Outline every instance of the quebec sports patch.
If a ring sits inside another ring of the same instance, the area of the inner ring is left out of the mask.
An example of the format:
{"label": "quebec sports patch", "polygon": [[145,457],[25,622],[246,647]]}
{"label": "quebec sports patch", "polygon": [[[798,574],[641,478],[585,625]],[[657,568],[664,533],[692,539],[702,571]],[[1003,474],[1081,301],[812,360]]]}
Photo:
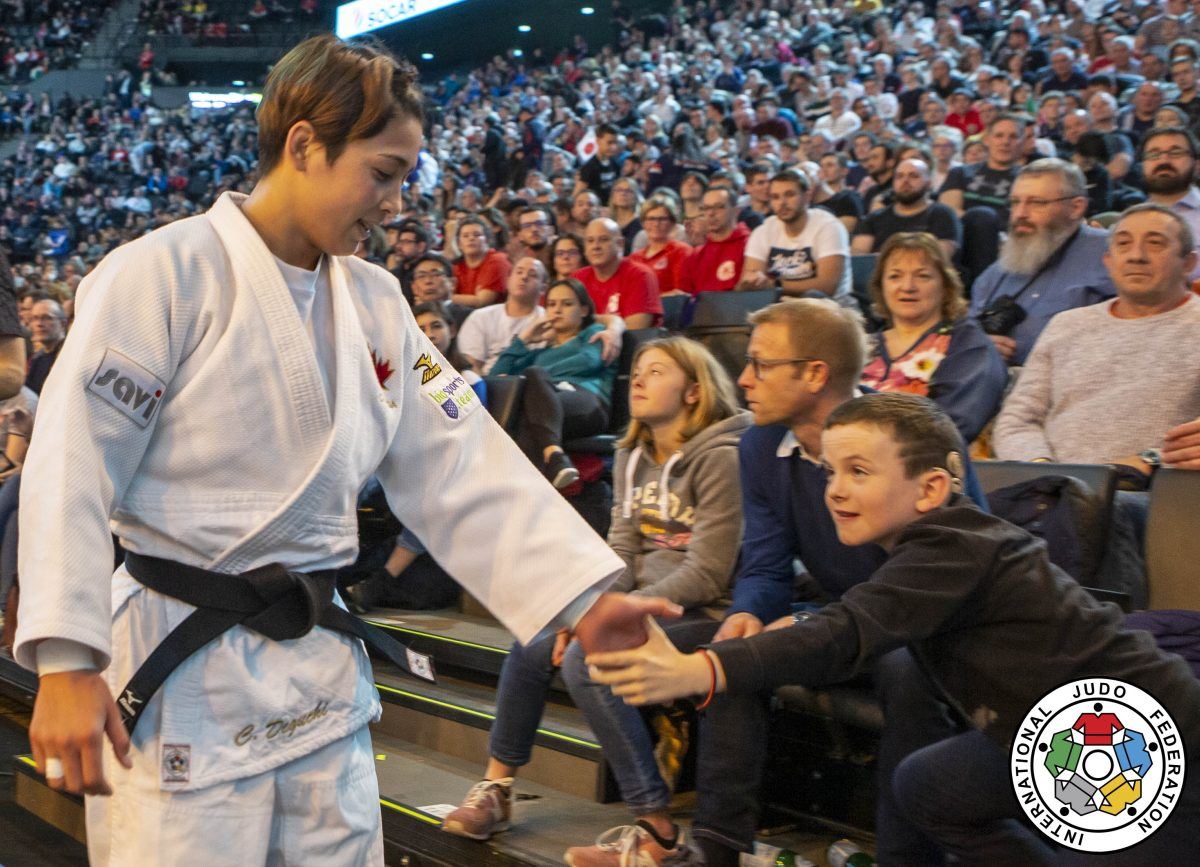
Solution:
{"label": "quebec sports patch", "polygon": [[431,380],[418,386],[425,397],[437,405],[440,411],[451,421],[458,421],[468,416],[479,408],[481,403],[477,395],[466,379],[451,368],[446,368]]}
{"label": "quebec sports patch", "polygon": [[141,428],[147,428],[160,406],[165,390],[165,384],[146,369],[116,350],[109,347],[86,389],[115,408]]}

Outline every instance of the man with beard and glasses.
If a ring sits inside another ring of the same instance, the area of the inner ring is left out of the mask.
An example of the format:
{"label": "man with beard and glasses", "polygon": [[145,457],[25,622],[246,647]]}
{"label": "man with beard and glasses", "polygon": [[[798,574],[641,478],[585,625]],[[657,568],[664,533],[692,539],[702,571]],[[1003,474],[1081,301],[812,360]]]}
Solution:
{"label": "man with beard and glasses", "polygon": [[[1150,202],[1168,207],[1180,215],[1192,230],[1194,236],[1200,236],[1200,194],[1194,185],[1197,158],[1200,148],[1194,135],[1184,127],[1157,127],[1147,132],[1143,142],[1142,154],[1144,182]],[[1192,281],[1200,277],[1200,266],[1190,274]]]}
{"label": "man with beard and glasses", "polygon": [[1086,180],[1077,166],[1054,157],[1035,161],[1022,169],[1013,184],[1010,201],[1009,236],[1000,249],[999,259],[979,276],[972,287],[970,313],[978,318],[1009,365],[1022,365],[1048,320],[1064,310],[1090,305],[1114,296],[1115,290],[1102,261],[1107,242],[1106,232],[1084,225],[1087,202]]}
{"label": "man with beard and glasses", "polygon": [[961,239],[961,226],[957,215],[950,207],[931,201],[931,177],[929,167],[921,160],[905,159],[896,167],[893,181],[894,201],[891,206],[875,211],[863,219],[859,231],[852,240],[851,251],[855,254],[878,253],[890,236],[902,232],[925,232],[937,238],[949,257],[953,257]]}

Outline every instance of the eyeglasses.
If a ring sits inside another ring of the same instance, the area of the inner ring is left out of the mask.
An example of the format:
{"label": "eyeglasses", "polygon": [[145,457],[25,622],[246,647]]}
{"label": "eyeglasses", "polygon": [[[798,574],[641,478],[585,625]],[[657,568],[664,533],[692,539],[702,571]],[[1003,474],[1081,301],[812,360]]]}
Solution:
{"label": "eyeglasses", "polygon": [[526,229],[543,227],[548,225],[548,221],[544,220],[539,220],[535,221],[531,221],[519,223],[519,228],[523,230]]}
{"label": "eyeglasses", "polygon": [[1062,196],[1050,199],[1033,197],[1024,199],[1014,198],[1010,198],[1008,202],[1010,209],[1016,209],[1024,205],[1036,210],[1043,209],[1051,204],[1082,197],[1080,196]]}
{"label": "eyeglasses", "polygon": [[52,315],[36,315],[28,317],[30,322],[52,322],[59,321],[59,317]]}
{"label": "eyeglasses", "polygon": [[663,216],[657,217],[646,217],[642,219],[642,223],[670,223],[675,221],[671,217]]}
{"label": "eyeglasses", "polygon": [[1167,159],[1180,159],[1192,156],[1191,150],[1181,147],[1174,147],[1167,150],[1151,150],[1144,152],[1143,157],[1144,161]]}
{"label": "eyeglasses", "polygon": [[449,274],[441,270],[436,271],[430,270],[414,272],[412,276],[413,280],[423,279],[427,278],[432,279],[436,279],[450,276]]}
{"label": "eyeglasses", "polygon": [[571,248],[573,249],[559,249],[554,252],[555,257],[565,257],[572,256],[570,257],[582,256],[582,254],[579,250]]}
{"label": "eyeglasses", "polygon": [[790,359],[766,359],[760,358],[747,354],[745,357],[745,365],[752,367],[756,379],[760,381],[764,379],[764,370],[769,370],[776,367],[793,364],[799,364],[820,360],[815,358],[809,357]]}

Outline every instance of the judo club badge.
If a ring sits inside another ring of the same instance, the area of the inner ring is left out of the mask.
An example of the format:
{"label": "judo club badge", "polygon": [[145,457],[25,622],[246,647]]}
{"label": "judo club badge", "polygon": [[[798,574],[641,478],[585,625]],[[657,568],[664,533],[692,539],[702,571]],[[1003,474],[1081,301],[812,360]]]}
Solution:
{"label": "judo club badge", "polygon": [[1161,827],[1173,810],[1182,791],[1185,771],[1184,743],[1172,718],[1157,700],[1134,685],[1108,678],[1092,678],[1070,682],[1050,692],[1034,705],[1018,728],[1011,754],[1011,768],[1017,799],[1028,818],[1042,833],[1060,845],[1088,853],[1115,852],[1137,844]]}

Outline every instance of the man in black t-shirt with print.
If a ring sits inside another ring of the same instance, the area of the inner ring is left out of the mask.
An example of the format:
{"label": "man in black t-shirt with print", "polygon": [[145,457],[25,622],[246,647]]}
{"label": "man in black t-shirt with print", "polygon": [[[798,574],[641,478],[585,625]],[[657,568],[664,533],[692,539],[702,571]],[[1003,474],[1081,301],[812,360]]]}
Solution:
{"label": "man in black t-shirt with print", "polygon": [[989,152],[984,163],[960,166],[951,169],[938,195],[939,202],[952,208],[962,220],[963,238],[962,263],[972,277],[979,274],[998,257],[1000,233],[1007,227],[1009,216],[1009,196],[1018,171],[1027,123],[1023,116],[1015,114],[1000,114],[989,125],[982,139]]}
{"label": "man in black t-shirt with print", "polygon": [[596,194],[603,203],[607,203],[612,186],[619,174],[619,165],[616,159],[619,149],[619,131],[609,124],[602,124],[596,131],[597,148],[595,154],[582,165],[579,175],[587,190]]}
{"label": "man in black t-shirt with print", "polygon": [[924,232],[934,235],[946,251],[948,256],[954,256],[961,239],[961,225],[954,210],[945,205],[930,201],[931,178],[928,166],[919,159],[906,159],[897,166],[893,180],[894,201],[891,206],[874,211],[862,220],[857,233],[852,240],[851,249],[852,254],[878,253],[890,236],[901,232]]}

